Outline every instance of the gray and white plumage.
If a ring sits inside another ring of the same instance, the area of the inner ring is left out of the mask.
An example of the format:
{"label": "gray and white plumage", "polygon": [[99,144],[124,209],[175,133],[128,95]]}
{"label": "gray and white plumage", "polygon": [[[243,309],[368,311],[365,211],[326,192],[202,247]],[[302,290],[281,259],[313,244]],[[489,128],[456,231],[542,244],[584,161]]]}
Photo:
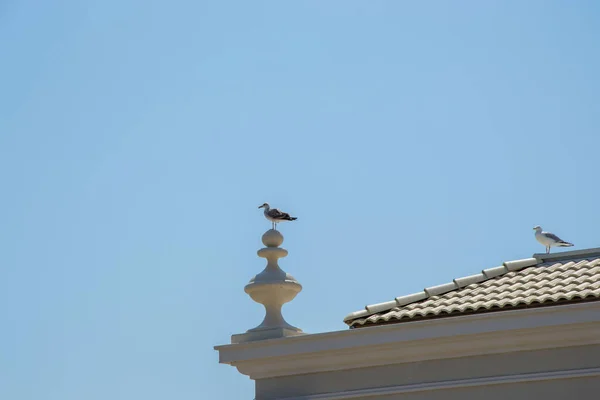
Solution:
{"label": "gray and white plumage", "polygon": [[264,208],[264,215],[268,220],[272,222],[272,228],[276,230],[277,228],[277,224],[281,222],[288,221],[293,221],[297,219],[296,217],[292,217],[287,213],[281,211],[275,208],[271,209],[267,202],[257,208]]}
{"label": "gray and white plumage", "polygon": [[537,241],[546,247],[546,254],[550,253],[550,247],[570,247],[574,245],[561,239],[556,235],[552,233],[548,232],[544,232],[540,226],[537,226],[533,228],[535,231],[535,237]]}

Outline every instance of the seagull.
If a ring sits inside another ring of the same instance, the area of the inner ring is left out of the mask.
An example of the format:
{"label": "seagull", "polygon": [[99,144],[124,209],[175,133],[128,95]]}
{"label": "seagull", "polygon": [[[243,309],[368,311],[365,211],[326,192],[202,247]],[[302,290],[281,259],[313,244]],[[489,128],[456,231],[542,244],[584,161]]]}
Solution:
{"label": "seagull", "polygon": [[281,211],[275,208],[271,209],[267,202],[257,208],[264,208],[264,214],[267,219],[272,222],[272,228],[277,231],[277,223],[284,221],[293,221],[297,219],[296,217],[292,217],[287,213]]}
{"label": "seagull", "polygon": [[533,228],[535,231],[535,237],[537,241],[546,247],[546,254],[550,254],[550,247],[570,247],[574,244],[564,241],[557,236],[552,233],[548,232],[543,232],[541,226],[536,226]]}

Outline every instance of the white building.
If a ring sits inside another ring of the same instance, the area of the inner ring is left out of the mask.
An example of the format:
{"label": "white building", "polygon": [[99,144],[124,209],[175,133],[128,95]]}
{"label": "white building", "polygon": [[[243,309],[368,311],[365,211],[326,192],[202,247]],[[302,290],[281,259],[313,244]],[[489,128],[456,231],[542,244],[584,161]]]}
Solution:
{"label": "white building", "polygon": [[536,254],[527,259],[505,262],[499,266],[409,295],[398,297],[385,303],[371,305],[344,318],[350,330],[315,334],[304,334],[281,318],[281,305],[294,297],[302,288],[292,277],[279,269],[277,259],[288,254],[280,246],[284,238],[270,230],[262,237],[266,247],[258,253],[269,260],[268,267],[247,286],[246,291],[268,309],[265,321],[255,329],[232,337],[232,344],[217,347],[221,363],[232,365],[256,382],[256,400],[331,400],[335,399],[420,400],[484,399],[489,400],[600,398],[600,248],[551,254]]}

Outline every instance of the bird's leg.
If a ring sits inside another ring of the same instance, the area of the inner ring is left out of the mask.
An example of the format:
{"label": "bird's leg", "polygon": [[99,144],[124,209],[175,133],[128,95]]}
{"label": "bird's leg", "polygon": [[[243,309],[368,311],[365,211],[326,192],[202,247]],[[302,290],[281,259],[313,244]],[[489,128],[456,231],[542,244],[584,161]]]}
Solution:
{"label": "bird's leg", "polygon": [[549,254],[550,252],[550,246],[547,246],[546,249],[546,254]]}

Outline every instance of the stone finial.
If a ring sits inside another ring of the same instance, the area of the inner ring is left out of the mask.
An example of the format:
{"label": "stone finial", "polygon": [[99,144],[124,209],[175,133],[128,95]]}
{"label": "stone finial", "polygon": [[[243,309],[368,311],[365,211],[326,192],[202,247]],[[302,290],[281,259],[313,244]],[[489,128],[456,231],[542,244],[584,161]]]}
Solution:
{"label": "stone finial", "polygon": [[267,265],[263,271],[252,278],[245,287],[245,291],[255,301],[265,307],[265,317],[261,324],[245,333],[232,336],[232,343],[238,343],[298,335],[303,334],[302,330],[291,325],[286,322],[281,312],[282,306],[293,299],[303,288],[292,276],[281,269],[278,264],[278,259],[287,256],[287,250],[279,247],[283,242],[284,238],[279,231],[272,229],[264,233],[261,240],[266,247],[257,251],[258,256],[267,259]]}

